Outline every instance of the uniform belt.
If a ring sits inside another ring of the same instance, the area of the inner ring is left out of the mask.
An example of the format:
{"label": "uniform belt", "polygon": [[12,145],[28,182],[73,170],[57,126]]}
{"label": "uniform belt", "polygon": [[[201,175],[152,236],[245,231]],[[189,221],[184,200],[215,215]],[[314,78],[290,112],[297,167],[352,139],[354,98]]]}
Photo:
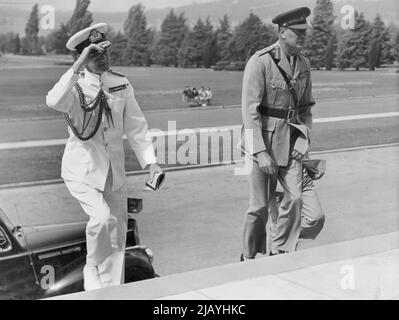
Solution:
{"label": "uniform belt", "polygon": [[298,111],[299,110],[290,108],[291,109],[282,109],[274,108],[263,106],[261,105],[259,108],[259,112],[263,115],[282,119],[291,120],[297,116],[298,115]]}

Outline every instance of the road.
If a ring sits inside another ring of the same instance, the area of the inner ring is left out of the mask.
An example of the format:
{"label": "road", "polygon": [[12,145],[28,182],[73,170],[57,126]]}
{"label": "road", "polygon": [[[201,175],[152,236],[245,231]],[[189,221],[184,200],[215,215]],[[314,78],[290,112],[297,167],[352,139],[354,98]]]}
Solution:
{"label": "road", "polygon": [[[241,248],[242,222],[248,199],[245,176],[234,176],[232,165],[213,168],[169,172],[165,186],[161,192],[151,194],[142,190],[146,176],[129,177],[129,195],[144,198],[144,209],[138,218],[142,242],[150,247],[155,253],[155,268],[162,275],[175,273],[237,261]],[[327,219],[325,228],[318,239],[306,246],[314,246],[399,230],[398,209],[398,146],[323,154],[328,164],[328,174],[317,184]],[[318,151],[394,143],[399,143],[399,117],[391,114],[398,111],[398,96],[387,96],[371,99],[344,99],[320,102],[314,110],[315,123],[313,129],[311,151]],[[66,124],[61,120],[44,121],[0,122],[0,175],[0,184],[58,178],[63,145],[6,148],[6,143],[33,142],[66,138]],[[36,187],[0,189],[1,208],[10,215],[15,223],[31,224],[81,220],[85,218],[78,205],[69,195],[63,183]],[[168,120],[176,121],[176,129],[221,126],[235,126],[241,123],[240,108],[219,110],[166,112],[162,113],[145,113],[151,128],[168,129]],[[133,155],[130,150],[127,154],[127,170],[133,170],[138,168]],[[363,116],[376,113],[383,116],[359,119]],[[338,121],[335,117],[348,116]],[[356,116],[354,121],[350,116]]]}
{"label": "road", "polygon": [[[399,116],[392,116],[392,112],[398,112],[398,95],[370,98],[344,99],[320,102],[314,109],[315,122],[312,135],[311,151],[318,151],[363,146],[393,143],[399,142]],[[60,164],[64,146],[62,141],[50,146],[41,145],[38,141],[55,141],[52,139],[63,139],[67,137],[66,123],[61,119],[56,120],[9,122],[0,122],[0,185],[41,180],[59,179],[60,175]],[[229,108],[227,109],[197,110],[199,109],[174,112],[150,112],[146,113],[150,128],[163,130],[227,126],[238,126],[241,122],[241,110],[237,108]],[[132,151],[125,142],[126,158],[126,169],[130,171],[140,169]],[[13,144],[20,142],[32,143],[33,147],[23,147],[11,148]],[[373,116],[361,120],[362,116],[376,113],[383,116],[378,118]],[[355,120],[349,118],[341,119],[330,119],[330,117],[355,116]],[[168,126],[168,121],[174,121],[172,126]],[[324,122],[327,118],[332,121]],[[174,151],[166,149],[169,153]],[[178,147],[183,143],[179,142]]]}
{"label": "road", "polygon": [[[191,109],[173,112],[146,112],[145,115],[151,129],[168,130],[168,121],[175,121],[177,129],[233,125],[241,124],[241,108],[214,109],[206,110],[206,112],[200,108]],[[319,102],[313,109],[313,114],[315,118],[338,116],[360,114],[399,111],[399,95],[389,95],[371,98],[339,99]],[[56,139],[65,138],[68,136],[66,123],[64,119],[55,119],[51,120],[42,120],[11,122],[0,122],[0,143],[6,142],[47,139]]]}
{"label": "road", "polygon": [[[248,203],[248,190],[245,176],[234,175],[234,165],[183,171],[168,172],[166,182],[160,192],[145,192],[143,188],[146,175],[128,177],[129,195],[144,198],[144,210],[137,216],[142,243],[150,247],[154,253],[154,265],[160,276],[224,264],[238,261],[241,249],[243,217]],[[399,146],[315,155],[327,160],[327,174],[316,184],[326,218],[325,228],[314,242],[306,243],[303,248],[311,247],[391,232],[399,230],[399,204],[398,200],[399,188],[398,180],[399,174]],[[78,204],[69,194],[64,184],[31,187],[0,189],[1,208],[7,213],[14,223],[28,224],[47,224],[77,221],[86,219]]]}

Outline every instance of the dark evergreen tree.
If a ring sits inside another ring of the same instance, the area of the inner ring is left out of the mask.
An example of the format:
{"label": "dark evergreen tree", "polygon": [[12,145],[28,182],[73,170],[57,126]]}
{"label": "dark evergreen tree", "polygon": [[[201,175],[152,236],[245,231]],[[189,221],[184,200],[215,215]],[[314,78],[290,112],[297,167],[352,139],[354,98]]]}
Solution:
{"label": "dark evergreen tree", "polygon": [[336,53],[337,41],[337,37],[336,32],[334,29],[333,31],[327,45],[326,49],[324,65],[326,70],[332,70],[332,69],[334,66],[334,61]]}
{"label": "dark evergreen tree", "polygon": [[[306,48],[311,66],[318,69],[326,67],[326,61],[327,55],[332,55],[332,51],[328,52],[327,48],[333,36],[335,15],[333,14],[334,10],[331,0],[317,0],[315,8],[313,12],[314,14],[312,22],[313,27],[309,33],[306,43]],[[331,61],[331,57],[328,57],[329,61]],[[330,48],[334,45],[332,42]]]}
{"label": "dark evergreen tree", "polygon": [[[74,10],[70,19],[67,24],[68,31],[69,35],[72,35],[87,27],[91,25],[93,21],[92,14],[92,13],[88,11],[88,7],[90,4],[90,0],[76,0],[76,4]],[[76,52],[72,52],[72,54],[75,60],[77,58],[77,54]]]}
{"label": "dark evergreen tree", "polygon": [[395,43],[394,47],[393,48],[393,56],[399,64],[399,32],[397,32],[394,37]]}
{"label": "dark evergreen tree", "polygon": [[111,65],[120,66],[125,65],[124,56],[124,52],[128,41],[125,35],[118,31],[118,33],[114,34],[109,34],[108,37],[113,46],[110,47],[110,51]]}
{"label": "dark evergreen tree", "polygon": [[18,33],[15,38],[14,44],[14,48],[13,53],[15,54],[19,54],[21,50],[21,45],[19,35]]}
{"label": "dark evergreen tree", "polygon": [[62,23],[59,27],[48,36],[48,41],[47,41],[49,48],[49,50],[53,51],[57,54],[65,54],[69,53],[69,50],[65,46],[70,36],[68,27],[66,24]]}
{"label": "dark evergreen tree", "polygon": [[70,19],[67,24],[70,35],[72,35],[85,28],[91,25],[93,21],[92,14],[92,13],[88,11],[88,8],[90,4],[90,0],[77,0],[76,3],[73,13]]}
{"label": "dark evergreen tree", "polygon": [[338,46],[337,63],[340,69],[342,70],[348,67],[352,67],[358,70],[362,67],[367,67],[368,65],[370,38],[371,25],[364,19],[363,13],[355,12],[355,26],[353,30],[345,30],[341,35]]}
{"label": "dark evergreen tree", "polygon": [[197,45],[196,45],[194,32],[192,30],[188,30],[185,37],[183,42],[178,52],[177,59],[178,57],[178,65],[181,67],[191,67],[196,66],[195,61],[200,59],[196,56],[197,54]]}
{"label": "dark evergreen tree", "polygon": [[186,38],[180,51],[179,59],[180,63],[184,66],[190,66],[199,67],[202,65],[205,51],[207,46],[208,36],[205,25],[201,18],[199,18],[191,31],[188,32]]}
{"label": "dark evergreen tree", "polygon": [[197,20],[197,22],[193,28],[193,30],[188,32],[180,50],[178,55],[179,65],[186,67],[191,66],[198,67],[202,66],[208,69],[212,64],[216,62],[216,37],[213,31],[213,27],[208,17],[204,23],[201,18]]}
{"label": "dark evergreen tree", "polygon": [[26,36],[25,41],[25,45],[24,52],[27,54],[39,54],[40,52],[38,44],[39,22],[38,8],[38,4],[35,4],[32,9],[27,22],[25,26],[25,32]]}
{"label": "dark evergreen tree", "polygon": [[166,66],[178,66],[178,54],[186,35],[188,28],[186,20],[183,13],[178,16],[177,17],[172,9],[162,22],[160,35],[159,39],[154,47],[151,58],[155,63],[160,64]]}
{"label": "dark evergreen tree", "polygon": [[391,54],[392,50],[390,39],[391,39],[389,29],[385,27],[384,23],[381,19],[380,15],[377,14],[372,25],[372,29],[370,37],[371,39],[371,47],[372,55],[370,51],[370,55],[369,66],[372,70],[376,67],[380,67],[384,63],[390,63],[394,60]]}
{"label": "dark evergreen tree", "polygon": [[[340,30],[338,37],[337,51],[336,60],[336,64],[340,70],[344,70],[346,68],[350,67],[352,63],[352,52],[350,51],[348,46],[351,40],[351,31],[349,30]],[[350,47],[353,48],[353,45]]]}
{"label": "dark evergreen tree", "polygon": [[371,28],[370,24],[365,19],[363,13],[357,14],[356,11],[355,18],[355,28],[352,34],[354,50],[353,49],[354,60],[352,65],[357,71],[361,67],[366,67],[368,60],[368,55],[370,40],[370,34]]}
{"label": "dark evergreen tree", "polygon": [[213,30],[213,26],[211,22],[209,17],[208,17],[205,22],[204,29],[203,28],[204,42],[202,52],[201,51],[202,57],[202,65],[206,68],[208,68],[215,63],[217,58],[216,56],[217,52],[216,43],[216,36]]}
{"label": "dark evergreen tree", "polygon": [[257,15],[250,13],[246,20],[237,26],[235,29],[234,35],[230,43],[229,48],[231,51],[232,59],[238,61],[247,61],[253,53],[267,46],[272,44],[277,38],[276,32],[274,31],[273,27],[265,25]]}
{"label": "dark evergreen tree", "polygon": [[389,28],[390,30],[390,39],[391,37],[390,43],[391,51],[390,55],[391,55],[393,61],[395,61],[396,60],[399,64],[399,27],[395,25],[392,23]]}
{"label": "dark evergreen tree", "polygon": [[217,48],[216,59],[219,61],[228,61],[230,58],[229,44],[233,37],[233,33],[230,24],[229,19],[227,15],[224,15],[223,19],[220,19],[219,22],[220,26],[219,27],[216,31],[216,50]]}
{"label": "dark evergreen tree", "polygon": [[[16,47],[19,42],[19,35],[12,32],[8,32],[6,33],[0,34],[0,52],[6,52],[15,53],[19,53],[19,51],[16,51]],[[18,43],[17,41],[18,38]]]}
{"label": "dark evergreen tree", "polygon": [[387,30],[388,28],[389,36],[389,47],[388,45],[389,50],[388,54],[389,60],[392,64],[395,60],[397,61],[395,54],[399,49],[399,43],[398,38],[399,30],[399,26],[395,25],[394,21],[389,23]]}
{"label": "dark evergreen tree", "polygon": [[147,65],[148,61],[148,56],[150,44],[150,31],[147,27],[147,23],[146,18],[144,12],[144,6],[140,3],[133,6],[130,10],[127,18],[124,24],[124,30],[127,40],[126,48],[124,52],[123,62],[127,65],[135,65],[140,66]]}
{"label": "dark evergreen tree", "polygon": [[378,64],[378,62],[380,58],[381,49],[381,45],[379,41],[375,39],[373,39],[370,46],[368,56],[368,64],[369,70],[373,71]]}
{"label": "dark evergreen tree", "polygon": [[156,29],[150,28],[149,31],[148,35],[149,43],[146,57],[146,61],[145,65],[148,66],[152,65],[153,63],[153,61],[151,57],[152,55],[152,49],[155,43],[155,40],[157,36],[157,32]]}

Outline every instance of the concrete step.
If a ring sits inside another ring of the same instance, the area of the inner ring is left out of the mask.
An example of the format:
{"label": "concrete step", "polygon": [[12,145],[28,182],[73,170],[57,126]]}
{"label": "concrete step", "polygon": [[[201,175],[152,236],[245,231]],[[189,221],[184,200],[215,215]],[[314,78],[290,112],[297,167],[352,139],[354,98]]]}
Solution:
{"label": "concrete step", "polygon": [[94,300],[101,299],[146,299],[208,300],[217,299],[225,300],[234,299],[244,300],[259,299],[399,299],[399,231],[386,234],[333,244],[277,256],[261,258],[250,261],[240,262],[204,269],[118,286],[51,298],[64,300],[75,299]]}

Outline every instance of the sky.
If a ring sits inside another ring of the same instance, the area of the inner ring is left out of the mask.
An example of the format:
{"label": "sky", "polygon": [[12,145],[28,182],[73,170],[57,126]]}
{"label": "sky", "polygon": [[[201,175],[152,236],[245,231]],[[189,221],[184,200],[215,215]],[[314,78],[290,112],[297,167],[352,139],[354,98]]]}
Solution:
{"label": "sky", "polygon": [[[113,1],[105,0],[92,0],[89,9],[93,11],[121,12],[140,2],[147,8],[155,8],[174,7],[187,5],[195,2],[200,3],[210,2],[212,0],[111,0]],[[0,5],[4,5],[24,9],[31,8],[36,2],[41,6],[46,4],[54,6],[56,10],[71,11],[75,6],[75,0],[12,0],[4,1],[0,0]],[[111,2],[113,6],[109,6]]]}

